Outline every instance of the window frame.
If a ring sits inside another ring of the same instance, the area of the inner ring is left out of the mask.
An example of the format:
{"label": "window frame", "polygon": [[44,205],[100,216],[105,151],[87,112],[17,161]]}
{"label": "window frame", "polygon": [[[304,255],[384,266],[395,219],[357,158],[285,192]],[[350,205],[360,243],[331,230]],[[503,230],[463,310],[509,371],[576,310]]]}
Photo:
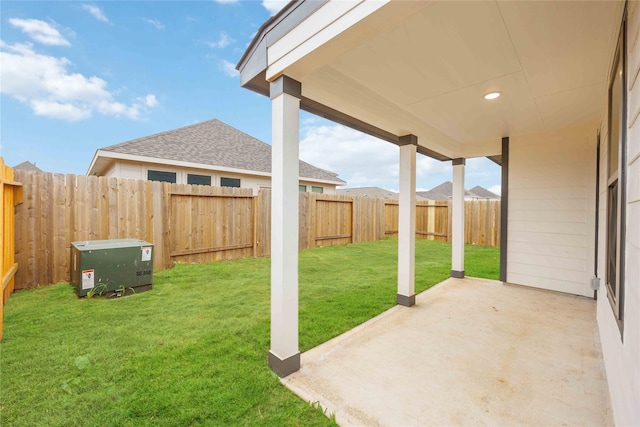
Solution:
{"label": "window frame", "polygon": [[[324,187],[320,186],[311,186],[311,192],[318,194],[324,194]],[[319,190],[321,191],[316,191]]]}
{"label": "window frame", "polygon": [[[627,81],[626,22],[626,9],[622,21],[608,85],[607,146],[607,164],[606,175],[607,191],[606,226],[605,230],[606,246],[605,285],[608,299],[620,331],[622,340],[624,327],[625,271],[626,202],[626,162],[627,140],[626,124],[627,106]],[[611,159],[614,133],[614,126],[618,128],[617,150],[617,170],[612,171]],[[614,117],[612,113],[614,101],[619,102],[619,120],[613,124]],[[620,86],[616,88],[618,73],[620,77]],[[615,283],[611,284],[611,278],[615,279]],[[613,98],[619,95],[619,99]]]}
{"label": "window frame", "polygon": [[[177,173],[175,172],[166,171],[151,169],[147,169],[147,180],[152,181],[160,182],[177,183]],[[151,179],[150,174],[153,173],[164,175],[173,175],[173,180],[163,179]]]}
{"label": "window frame", "polygon": [[[222,177],[220,179],[220,187],[236,188],[240,188],[242,183],[240,178]],[[233,181],[234,183],[237,182],[237,185],[228,185],[228,181]],[[224,180],[228,180],[226,185],[225,186]]]}
{"label": "window frame", "polygon": [[[187,184],[192,185],[202,185],[211,186],[212,181],[212,177],[209,175],[187,173]],[[204,178],[208,179],[208,183],[192,182],[190,182],[190,181],[192,177],[197,177],[198,179],[203,178]]]}

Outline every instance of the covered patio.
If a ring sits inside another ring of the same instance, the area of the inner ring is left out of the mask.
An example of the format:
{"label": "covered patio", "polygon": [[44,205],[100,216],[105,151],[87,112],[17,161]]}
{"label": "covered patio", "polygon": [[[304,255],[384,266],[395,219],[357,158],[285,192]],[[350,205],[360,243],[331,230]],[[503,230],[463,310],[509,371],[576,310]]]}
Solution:
{"label": "covered patio", "polygon": [[[424,418],[430,424],[486,423],[491,424],[605,424],[610,422],[599,348],[602,352],[615,422],[624,426],[640,424],[640,238],[640,55],[640,9],[634,1],[469,1],[304,0],[293,1],[261,27],[238,64],[242,86],[272,99],[272,206],[271,343],[268,366],[282,378],[294,374],[290,385],[339,366],[340,351],[354,351],[334,376],[350,378],[348,401],[361,402],[398,390],[398,404],[353,406],[354,415],[378,414],[369,420],[354,418],[356,423],[413,424]],[[298,343],[298,195],[299,113],[302,109],[399,146],[398,307],[384,318],[401,320],[387,332],[379,320],[352,336],[373,349],[361,353],[354,341],[317,363],[313,359],[327,349],[312,350],[301,362]],[[500,281],[505,285],[482,283],[483,292],[493,297],[478,308],[465,300],[478,284],[470,279],[446,283],[415,300],[415,214],[416,158],[419,154],[450,163],[453,170],[451,278],[464,279],[464,188],[466,159],[486,156],[502,166]],[[353,416],[338,384],[327,380],[327,407],[345,408],[340,413]],[[526,304],[509,295],[514,292],[536,296]],[[373,366],[370,375],[360,370],[359,358]],[[563,420],[554,416],[569,413],[588,418]],[[441,291],[452,297],[434,301]],[[574,316],[574,304],[585,323]],[[443,398],[437,405],[421,403]],[[413,313],[424,313],[424,324]]]}
{"label": "covered patio", "polygon": [[587,298],[511,285],[489,280],[471,278],[459,279],[451,278],[418,295],[415,306],[410,309],[395,307],[349,332],[302,354],[300,370],[283,379],[284,384],[306,401],[320,404],[327,414],[334,414],[339,425],[393,426],[443,425],[534,425],[601,426],[613,424],[606,379],[595,318],[596,303]]}

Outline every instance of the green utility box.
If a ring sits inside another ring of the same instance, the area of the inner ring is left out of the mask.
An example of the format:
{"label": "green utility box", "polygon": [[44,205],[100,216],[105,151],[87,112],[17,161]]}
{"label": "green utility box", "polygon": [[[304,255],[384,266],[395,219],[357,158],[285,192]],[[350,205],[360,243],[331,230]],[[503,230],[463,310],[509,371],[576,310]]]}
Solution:
{"label": "green utility box", "polygon": [[132,289],[136,292],[151,289],[153,272],[153,244],[137,239],[115,239],[111,240],[80,241],[71,243],[71,281],[75,287],[78,297],[86,296],[93,288],[95,293],[106,295],[116,293],[121,294]]}

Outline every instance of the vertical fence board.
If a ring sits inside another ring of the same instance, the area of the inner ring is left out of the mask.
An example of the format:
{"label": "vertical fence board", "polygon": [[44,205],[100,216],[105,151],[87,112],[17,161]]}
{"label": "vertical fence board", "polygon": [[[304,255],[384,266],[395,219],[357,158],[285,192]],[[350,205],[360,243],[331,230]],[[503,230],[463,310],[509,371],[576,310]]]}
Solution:
{"label": "vertical fence board", "polygon": [[15,207],[21,203],[23,193],[20,182],[15,181],[16,176],[13,169],[4,165],[4,160],[0,156],[0,272],[0,276],[2,285],[0,288],[0,342],[3,337],[3,325],[4,305],[14,290],[16,281],[16,274],[19,269],[19,264],[16,263],[16,256],[15,241],[22,241],[22,237],[16,238],[16,211]]}
{"label": "vertical fence board", "polygon": [[[249,256],[269,256],[271,240],[271,190],[261,189],[255,197],[249,189],[224,188],[98,177],[52,174],[20,171],[16,175],[23,184],[23,203],[15,209],[15,257],[20,266],[15,276],[16,289],[28,288],[69,279],[69,246],[72,241],[95,239],[138,238],[155,243],[154,269],[172,268],[174,262],[205,262]],[[377,240],[389,235],[398,235],[398,201],[372,198],[310,193],[299,193],[299,250],[314,247]],[[465,243],[496,246],[499,241],[500,201],[465,201]],[[418,237],[446,241],[450,240],[450,201],[419,201],[416,208],[416,231]]]}

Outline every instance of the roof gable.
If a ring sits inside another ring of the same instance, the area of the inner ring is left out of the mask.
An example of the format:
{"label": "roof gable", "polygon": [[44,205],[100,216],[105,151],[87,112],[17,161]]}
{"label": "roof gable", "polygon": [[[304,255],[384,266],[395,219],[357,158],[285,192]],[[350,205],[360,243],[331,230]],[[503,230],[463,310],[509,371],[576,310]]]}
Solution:
{"label": "roof gable", "polygon": [[[337,194],[356,196],[363,197],[367,197],[382,198],[399,200],[399,194],[395,192],[378,187],[357,187],[355,188],[344,188],[336,190]],[[420,196],[416,192],[416,200],[426,200]]]}
{"label": "roof gable", "polygon": [[[146,157],[156,163],[161,163],[165,160],[178,161],[204,165],[208,168],[213,167],[222,167],[242,170],[271,173],[271,146],[217,119],[203,122],[101,148],[99,151]],[[335,173],[318,168],[300,160],[300,177],[337,182],[336,185],[345,185],[344,181],[340,180]]]}
{"label": "roof gable", "polygon": [[[447,200],[452,197],[453,189],[453,184],[450,180],[445,182],[428,191],[417,192],[417,195],[429,200]],[[499,199],[501,197],[480,186],[476,186],[470,190],[465,190],[465,197],[481,199]]]}
{"label": "roof gable", "polygon": [[37,164],[27,161],[25,161],[13,167],[13,169],[21,170],[32,171],[42,172],[42,170],[35,165]]}
{"label": "roof gable", "polygon": [[474,195],[475,195],[480,198],[487,199],[498,199],[502,198],[498,195],[490,191],[483,187],[479,186],[474,187],[468,191]]}

